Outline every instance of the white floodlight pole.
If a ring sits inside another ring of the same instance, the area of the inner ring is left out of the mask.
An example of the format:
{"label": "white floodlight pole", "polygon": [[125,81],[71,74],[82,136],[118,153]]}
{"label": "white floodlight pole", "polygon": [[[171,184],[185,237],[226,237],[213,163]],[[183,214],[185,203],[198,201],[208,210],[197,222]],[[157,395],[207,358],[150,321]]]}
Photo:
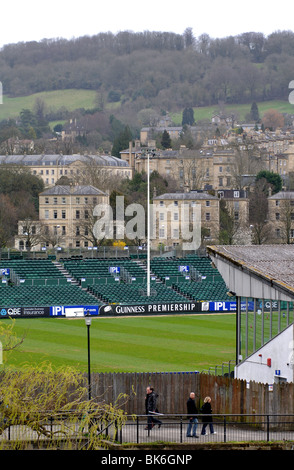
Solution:
{"label": "white floodlight pole", "polygon": [[147,295],[149,298],[150,294],[150,168],[149,155],[149,151],[147,154]]}

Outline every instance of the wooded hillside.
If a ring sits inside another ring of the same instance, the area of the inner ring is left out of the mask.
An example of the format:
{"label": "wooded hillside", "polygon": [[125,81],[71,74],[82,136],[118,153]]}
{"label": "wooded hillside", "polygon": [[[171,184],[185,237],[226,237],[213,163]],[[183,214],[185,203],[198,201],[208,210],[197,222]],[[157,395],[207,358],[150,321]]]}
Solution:
{"label": "wooded hillside", "polygon": [[39,42],[18,43],[4,46],[0,51],[0,78],[6,96],[21,96],[43,91],[74,88],[95,90],[103,94],[107,101],[127,103],[132,104],[137,110],[149,107],[155,107],[159,110],[172,111],[189,106],[200,106],[216,104],[221,100],[226,103],[250,103],[256,101],[279,99],[287,99],[289,92],[289,82],[294,79],[294,34],[291,30],[274,32],[266,37],[261,33],[245,33],[220,39],[214,39],[205,34],[195,38],[190,27],[182,35],[165,32],[148,32],[136,33],[125,31],[117,34],[101,33],[91,37],[86,36],[71,40],[59,39],[45,39]]}

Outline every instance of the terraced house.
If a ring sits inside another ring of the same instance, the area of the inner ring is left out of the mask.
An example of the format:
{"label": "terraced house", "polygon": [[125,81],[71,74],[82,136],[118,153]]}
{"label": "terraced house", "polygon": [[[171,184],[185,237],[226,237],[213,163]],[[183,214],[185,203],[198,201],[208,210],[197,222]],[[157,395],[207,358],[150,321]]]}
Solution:
{"label": "terraced house", "polygon": [[93,232],[94,222],[93,210],[97,204],[109,204],[109,197],[106,193],[91,185],[73,185],[57,185],[42,192],[39,196],[39,221],[30,221],[32,220],[19,221],[18,228],[18,235],[15,240],[15,247],[19,249],[32,249],[39,250],[46,247],[75,248],[86,248],[96,246],[95,236]]}
{"label": "terraced house", "polygon": [[127,162],[113,156],[107,155],[63,155],[57,154],[45,155],[0,155],[0,165],[15,165],[29,167],[32,174],[39,177],[43,180],[45,187],[53,187],[61,177],[66,177],[83,185],[85,181],[92,181],[95,176],[101,180],[108,177],[131,178],[132,172]]}
{"label": "terraced house", "polygon": [[198,246],[190,249],[195,249],[199,247],[201,240],[209,240],[210,243],[218,241],[219,232],[219,198],[204,191],[190,191],[186,187],[186,192],[178,193],[167,193],[153,198],[153,218],[152,245],[155,249],[160,244],[167,246],[183,246],[184,243],[190,243],[194,240]]}

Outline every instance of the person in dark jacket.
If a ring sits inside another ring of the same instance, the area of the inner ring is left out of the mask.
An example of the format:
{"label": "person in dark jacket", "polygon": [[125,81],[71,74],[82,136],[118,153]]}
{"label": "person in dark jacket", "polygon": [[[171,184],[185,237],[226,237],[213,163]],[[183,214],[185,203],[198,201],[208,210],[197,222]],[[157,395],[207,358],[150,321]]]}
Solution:
{"label": "person in dark jacket", "polygon": [[[196,416],[198,412],[195,401],[195,393],[191,391],[189,398],[187,402],[187,411],[189,422],[188,424],[186,436],[188,437],[192,437],[199,438],[196,434],[197,427],[198,423],[198,420]],[[192,434],[191,436],[191,432],[192,430]]]}
{"label": "person in dark jacket", "polygon": [[206,429],[207,425],[209,425],[211,434],[217,434],[214,430],[213,425],[212,416],[209,416],[212,414],[211,399],[209,396],[204,399],[204,403],[201,409],[201,411],[205,416],[204,415],[202,419],[203,423],[201,434],[202,435],[206,435]]}
{"label": "person in dark jacket", "polygon": [[157,392],[156,394],[153,387],[148,386],[146,390],[145,405],[146,415],[148,415],[148,424],[146,428],[144,428],[150,430],[155,426],[153,425],[158,424],[159,429],[160,428],[162,423],[161,421],[155,418],[153,414],[158,413],[157,404],[157,400],[158,396]]}

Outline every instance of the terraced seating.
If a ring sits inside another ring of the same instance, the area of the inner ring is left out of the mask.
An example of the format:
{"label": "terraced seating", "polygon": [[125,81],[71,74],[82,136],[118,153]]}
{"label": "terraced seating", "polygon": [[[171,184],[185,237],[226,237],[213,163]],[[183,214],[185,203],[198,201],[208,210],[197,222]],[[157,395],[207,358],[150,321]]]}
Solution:
{"label": "terraced seating", "polygon": [[[104,284],[115,283],[115,277],[124,278],[123,274],[123,270],[130,281],[137,281],[139,278],[142,283],[144,278],[146,278],[146,272],[135,262],[130,260],[110,259],[86,259],[82,260],[68,260],[64,262],[64,266],[71,275],[80,281],[88,285],[99,283]],[[116,267],[120,268],[120,274],[110,273],[110,267]]]}
{"label": "terraced seating", "polygon": [[79,287],[74,285],[67,285],[69,286],[53,287],[36,287],[16,286],[12,286],[5,288],[1,288],[1,294],[0,307],[17,307],[66,305],[96,305],[99,303],[88,292],[84,291]]}
{"label": "terraced seating", "polygon": [[[155,274],[157,281],[151,281],[151,296],[147,297],[146,287],[147,277],[145,268],[134,260],[126,259],[63,259],[64,267],[72,277],[80,282],[81,286],[74,286],[50,259],[35,260],[2,260],[0,267],[9,268],[16,274],[21,284],[17,286],[6,286],[2,284],[0,306],[29,306],[72,305],[83,304],[94,305],[106,303],[125,303],[123,304],[181,302],[189,300],[202,301],[214,301],[233,300],[227,296],[227,288],[218,271],[212,267],[209,258],[202,258],[196,255],[190,255],[184,258],[175,259],[155,258],[151,261],[151,272]],[[188,265],[190,268],[189,277],[179,272],[179,266]],[[120,267],[120,273],[110,273],[110,267]],[[191,279],[192,268],[196,275],[196,279]]]}
{"label": "terraced seating", "polygon": [[[199,301],[216,301],[233,300],[227,294],[228,289],[219,272],[212,266],[209,258],[199,256],[195,255],[189,255],[184,258],[176,259],[154,258],[151,263],[151,268],[154,273],[177,291],[188,297],[192,300]],[[189,276],[186,276],[179,272],[179,266],[189,266]],[[194,267],[194,280],[190,278]]]}
{"label": "terraced seating", "polygon": [[52,262],[51,260],[45,259],[36,259],[38,260],[31,259],[27,260],[20,259],[16,260],[1,260],[1,267],[11,269],[17,275],[19,279],[33,279],[64,278],[63,274],[59,270]]}
{"label": "terraced seating", "polygon": [[178,292],[183,294],[196,301],[230,301],[234,300],[232,297],[227,295],[228,289],[223,281],[213,282],[186,282],[178,284],[175,286]]}
{"label": "terraced seating", "polygon": [[178,279],[178,282],[182,282],[186,277],[179,271],[179,267],[185,265],[189,266],[191,275],[192,269],[193,268],[200,274],[202,279],[213,280],[217,281],[222,279],[219,273],[216,269],[212,267],[211,262],[208,258],[203,258],[196,255],[189,255],[184,258],[171,259],[167,259],[163,257],[159,257],[155,258],[151,261],[151,268],[153,272],[163,280],[167,277],[172,278],[176,283],[176,279]]}
{"label": "terraced seating", "polygon": [[127,304],[146,303],[160,303],[179,302],[188,301],[185,297],[172,289],[167,287],[160,283],[152,283],[150,290],[150,297],[147,296],[146,285],[139,287],[138,285],[121,283],[113,286],[92,285],[89,290],[94,293],[102,301],[106,303],[123,303]]}

